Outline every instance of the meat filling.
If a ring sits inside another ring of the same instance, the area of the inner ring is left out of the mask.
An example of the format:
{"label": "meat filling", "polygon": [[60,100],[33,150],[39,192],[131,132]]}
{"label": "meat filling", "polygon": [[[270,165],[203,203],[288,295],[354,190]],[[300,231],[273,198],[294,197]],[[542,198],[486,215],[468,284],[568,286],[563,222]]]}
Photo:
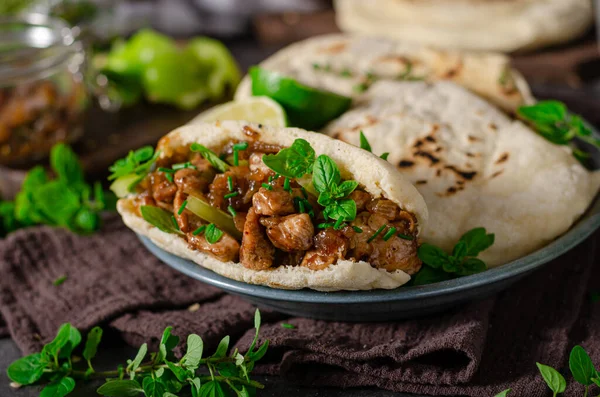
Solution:
{"label": "meat filling", "polygon": [[[367,262],[373,267],[390,271],[400,270],[413,275],[422,267],[417,255],[417,220],[413,214],[399,207],[395,202],[382,197],[376,198],[359,187],[345,197],[356,203],[356,216],[343,222],[332,222],[320,201],[295,180],[279,176],[263,162],[263,155],[279,152],[281,147],[249,141],[243,150],[236,149],[241,142],[229,142],[215,153],[229,165],[220,171],[198,153],[182,150],[175,152],[172,161],[162,158],[157,169],[149,174],[138,186],[136,201],[139,206],[148,205],[157,206],[173,214],[174,221],[192,249],[209,254],[222,261],[239,261],[244,267],[257,270],[267,270],[282,266],[300,266],[315,270],[322,270],[342,260]],[[218,220],[229,219],[230,228],[220,226],[221,235],[206,235],[206,228],[211,221],[186,206],[189,200],[201,200],[218,215]]]}

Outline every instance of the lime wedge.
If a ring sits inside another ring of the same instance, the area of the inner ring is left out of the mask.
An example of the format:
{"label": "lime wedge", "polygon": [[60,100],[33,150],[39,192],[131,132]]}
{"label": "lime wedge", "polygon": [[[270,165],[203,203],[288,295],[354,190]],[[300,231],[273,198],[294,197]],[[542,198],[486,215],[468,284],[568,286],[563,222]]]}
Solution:
{"label": "lime wedge", "polygon": [[214,107],[202,113],[192,120],[191,124],[199,122],[209,122],[229,120],[238,120],[258,123],[276,127],[283,127],[287,126],[287,119],[285,111],[277,102],[267,97],[251,97],[237,101],[233,101],[220,105]]}
{"label": "lime wedge", "polygon": [[316,130],[346,111],[351,106],[351,98],[306,86],[292,79],[275,72],[270,71],[257,67],[252,67],[249,72],[252,82],[252,95],[257,96],[267,96],[273,99],[283,106],[288,116],[290,125],[311,130]]}

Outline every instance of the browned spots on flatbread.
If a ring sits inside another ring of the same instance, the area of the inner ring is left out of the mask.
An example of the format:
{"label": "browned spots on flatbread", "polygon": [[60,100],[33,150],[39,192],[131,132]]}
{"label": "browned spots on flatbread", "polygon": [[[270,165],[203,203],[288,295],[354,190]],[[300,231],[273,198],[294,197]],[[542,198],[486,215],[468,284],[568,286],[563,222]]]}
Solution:
{"label": "browned spots on flatbread", "polygon": [[444,78],[450,79],[454,78],[459,74],[460,74],[463,68],[463,64],[462,59],[457,65],[450,69],[445,73]]}
{"label": "browned spots on flatbread", "polygon": [[432,129],[430,133],[432,135],[436,133],[439,129],[440,128],[439,124],[435,123],[432,125]]}
{"label": "browned spots on flatbread", "polygon": [[406,65],[410,64],[413,65],[417,62],[414,62],[410,60],[406,57],[398,55],[386,55],[379,58],[378,59],[379,62],[387,62],[398,63],[402,65]]}
{"label": "browned spots on flatbread", "polygon": [[335,133],[331,136],[335,139],[339,139],[340,137],[340,133],[338,132]]}
{"label": "browned spots on flatbread", "polygon": [[398,163],[398,167],[402,168],[406,168],[410,167],[414,165],[414,162],[412,161],[406,160],[402,160]]}
{"label": "browned spots on flatbread", "polygon": [[508,160],[509,156],[509,154],[508,152],[504,152],[495,163],[496,164],[500,164]]}
{"label": "browned spots on flatbread", "polygon": [[476,155],[470,152],[466,152],[466,156],[468,157],[472,157],[471,158],[476,156]]}
{"label": "browned spots on flatbread", "polygon": [[436,139],[432,136],[429,136],[425,137],[425,140],[429,142],[435,143],[436,141]]}
{"label": "browned spots on flatbread", "polygon": [[470,135],[468,135],[468,140],[471,142],[477,142],[481,140],[480,138]]}
{"label": "browned spots on flatbread", "polygon": [[476,176],[477,172],[475,171],[463,171],[456,168],[456,167],[452,165],[448,165],[443,168],[453,171],[456,175],[466,180],[471,180]]}
{"label": "browned spots on flatbread", "polygon": [[460,180],[456,181],[456,184],[459,185],[464,185],[465,183],[465,181],[463,180]]}
{"label": "browned spots on flatbread", "polygon": [[501,171],[498,171],[491,175],[491,178],[494,178],[502,174],[504,170],[499,170]]}
{"label": "browned spots on flatbread", "polygon": [[421,139],[417,140],[413,146],[415,148],[420,148],[424,143]]}
{"label": "browned spots on flatbread", "polygon": [[419,150],[414,153],[415,156],[423,157],[429,159],[432,165],[438,163],[440,160],[432,154],[428,152],[421,150]]}
{"label": "browned spots on flatbread", "polygon": [[251,127],[252,126],[244,126],[243,129],[243,133],[251,139],[251,140],[255,140],[259,138],[260,137],[260,133]]}
{"label": "browned spots on flatbread", "polygon": [[361,124],[352,128],[352,131],[359,131],[371,126],[372,126],[378,123],[379,121],[378,119],[370,115],[368,115],[364,118],[366,118],[366,122],[363,124]]}
{"label": "browned spots on flatbread", "polygon": [[418,180],[414,183],[417,185],[420,185],[427,184],[427,180]]}
{"label": "browned spots on flatbread", "polygon": [[490,129],[495,130],[499,129],[498,128],[498,126],[494,123],[490,123],[489,125]]}
{"label": "browned spots on flatbread", "polygon": [[437,153],[441,152],[443,149],[442,147],[437,147],[434,152]]}
{"label": "browned spots on flatbread", "polygon": [[325,48],[323,48],[319,51],[320,53],[331,54],[338,54],[342,52],[347,48],[348,44],[345,42],[338,42],[340,43],[335,43]]}
{"label": "browned spots on flatbread", "polygon": [[440,170],[439,168],[436,172],[436,176],[439,176],[437,177],[441,176],[442,172],[441,168]]}
{"label": "browned spots on flatbread", "polygon": [[219,120],[218,120],[215,122],[215,126],[218,127],[222,126],[221,125],[221,121]]}
{"label": "browned spots on flatbread", "polygon": [[457,188],[453,186],[447,189],[447,193],[450,194],[456,193],[457,192]]}

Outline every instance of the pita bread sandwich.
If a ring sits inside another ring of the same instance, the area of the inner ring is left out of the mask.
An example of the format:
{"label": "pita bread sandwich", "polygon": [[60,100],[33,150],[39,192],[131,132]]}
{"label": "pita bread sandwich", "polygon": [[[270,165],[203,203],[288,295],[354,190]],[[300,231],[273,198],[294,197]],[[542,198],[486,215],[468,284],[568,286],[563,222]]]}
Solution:
{"label": "pita bread sandwich", "polygon": [[425,199],[431,216],[421,235],[423,240],[449,251],[463,233],[475,227],[484,227],[495,235],[495,244],[479,256],[490,266],[496,266],[531,253],[566,231],[586,210],[598,192],[600,173],[589,171],[578,162],[569,147],[553,144],[521,122],[514,120],[492,105],[458,85],[448,82],[427,83],[421,82],[377,82],[357,101],[352,109],[330,123],[324,130],[328,135],[359,146],[361,130],[366,136],[375,154],[389,152],[388,161],[395,166],[415,185]]}
{"label": "pita bread sandwich", "polygon": [[[278,52],[261,63],[261,68],[281,73],[306,85],[319,88],[341,95],[357,98],[377,81],[451,81],[468,89],[485,98],[509,112],[514,112],[519,106],[533,101],[527,84],[521,75],[511,67],[509,58],[499,53],[468,53],[457,51],[442,51],[410,42],[343,34],[333,34],[311,38],[291,45]],[[247,75],[242,81],[236,93],[236,99],[252,96],[251,80]]]}
{"label": "pita bread sandwich", "polygon": [[508,52],[517,50],[538,48],[544,46],[561,43],[577,37],[586,32],[592,23],[594,12],[591,0],[368,0],[335,0],[337,24],[343,31],[405,40],[443,48]]}
{"label": "pita bread sandwich", "polygon": [[154,154],[144,149],[115,164],[111,170],[118,177],[112,187],[122,197],[118,203],[118,210],[127,226],[150,239],[161,248],[234,280],[284,289],[310,288],[323,291],[389,289],[405,284],[422,266],[417,254],[418,237],[428,218],[427,208],[420,194],[391,164],[366,151],[323,135],[293,128],[274,128],[242,122],[227,121],[184,126],[161,138]]}

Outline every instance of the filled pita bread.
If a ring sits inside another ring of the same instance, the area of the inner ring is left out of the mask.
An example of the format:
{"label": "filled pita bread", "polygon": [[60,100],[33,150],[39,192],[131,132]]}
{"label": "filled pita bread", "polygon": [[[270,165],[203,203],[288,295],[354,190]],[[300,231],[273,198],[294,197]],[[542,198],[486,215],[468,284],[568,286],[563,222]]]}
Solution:
{"label": "filled pita bread", "polygon": [[561,43],[583,34],[592,24],[594,12],[591,0],[394,0],[335,0],[337,25],[345,32],[365,34],[404,40],[444,48],[508,52],[523,49],[533,49],[548,45]]}
{"label": "filled pita bread", "polygon": [[[156,149],[160,151],[159,166],[165,167],[170,157],[179,156],[188,150],[190,144],[197,143],[216,151],[230,142],[251,141],[269,148],[276,144],[288,148],[298,139],[305,139],[316,150],[316,156],[327,155],[339,166],[342,180],[352,179],[358,181],[360,191],[370,194],[373,199],[390,202],[413,215],[416,221],[415,237],[427,221],[428,213],[423,199],[413,185],[409,182],[390,164],[363,150],[324,135],[293,128],[274,128],[242,122],[225,121],[212,124],[198,124],[181,127],[162,138]],[[150,196],[139,192],[118,200],[118,210],[127,226],[136,232],[149,238],[157,245],[168,252],[193,261],[202,266],[231,279],[256,284],[285,289],[309,288],[326,291],[343,290],[366,290],[379,288],[388,289],[395,288],[407,282],[411,277],[402,270],[389,271],[372,265],[363,260],[350,260],[345,257],[320,270],[302,266],[274,266],[265,270],[249,268],[236,261],[222,261],[211,255],[196,249],[181,234],[164,232],[146,221],[139,213],[140,200],[151,200],[156,197],[152,191]],[[247,231],[244,225],[243,234],[245,240]],[[416,253],[416,237],[410,244],[414,244]],[[175,173],[175,184],[180,187]],[[258,193],[253,193],[252,201]],[[176,216],[177,208],[175,204],[174,209]],[[251,157],[248,164],[253,164]],[[247,211],[253,211],[256,206]]]}
{"label": "filled pita bread", "polygon": [[[484,97],[509,112],[514,112],[519,106],[532,101],[530,90],[521,75],[510,67],[510,60],[505,55],[494,53],[467,53],[456,51],[443,51],[405,41],[339,34],[314,37],[291,45],[278,52],[261,63],[261,67],[284,74],[310,86],[317,87],[343,95],[357,98],[373,81],[422,80],[429,82],[443,80],[455,82]],[[236,99],[252,96],[251,81],[247,75],[242,81],[236,93]]]}
{"label": "filled pita bread", "polygon": [[425,199],[429,210],[429,222],[421,234],[422,240],[450,250],[463,233],[475,227],[483,227],[496,235],[494,245],[479,256],[490,266],[500,265],[532,252],[566,231],[586,210],[597,193],[600,182],[600,174],[587,171],[574,157],[569,148],[552,144],[525,125],[508,117],[498,109],[460,86],[446,82],[429,83],[417,82],[380,82],[372,86],[352,109],[328,125],[323,132],[333,137],[359,146],[359,131],[364,132],[375,154],[390,152],[388,161],[402,171],[403,175],[413,182]]}

